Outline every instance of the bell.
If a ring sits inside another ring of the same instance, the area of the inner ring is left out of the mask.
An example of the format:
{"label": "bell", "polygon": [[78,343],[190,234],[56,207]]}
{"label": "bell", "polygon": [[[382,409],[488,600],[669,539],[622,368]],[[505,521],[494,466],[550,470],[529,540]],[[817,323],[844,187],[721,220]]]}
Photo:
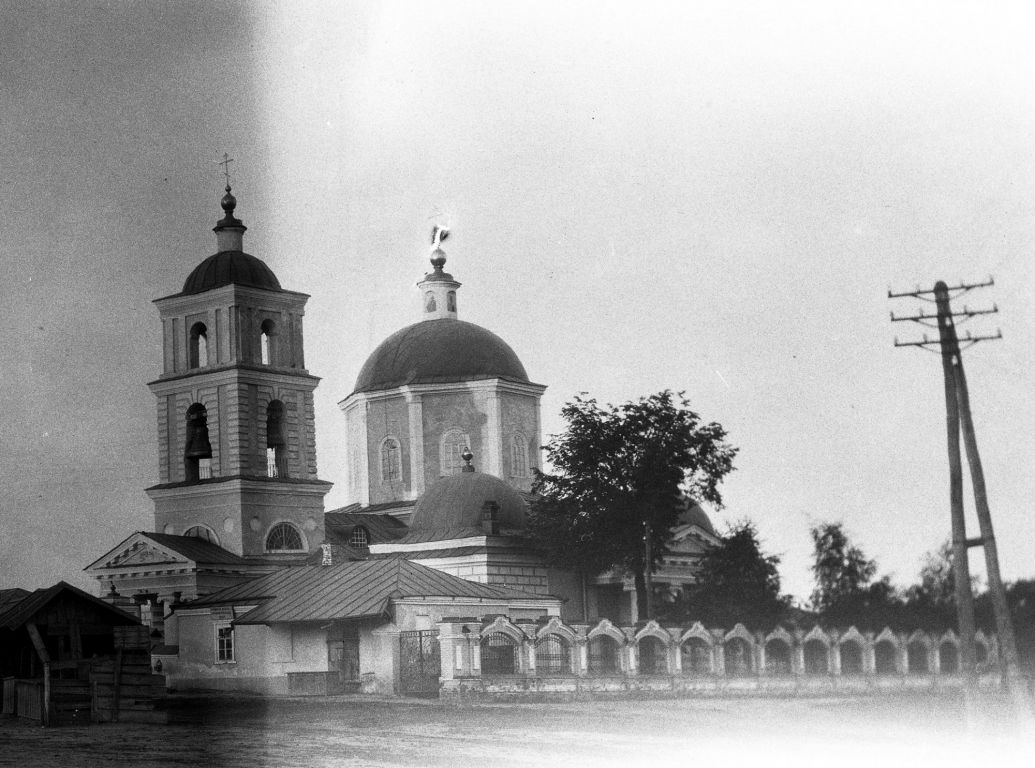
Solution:
{"label": "bell", "polygon": [[193,423],[188,435],[184,454],[185,458],[206,458],[212,456],[212,451],[208,436],[207,426],[203,423],[199,425]]}

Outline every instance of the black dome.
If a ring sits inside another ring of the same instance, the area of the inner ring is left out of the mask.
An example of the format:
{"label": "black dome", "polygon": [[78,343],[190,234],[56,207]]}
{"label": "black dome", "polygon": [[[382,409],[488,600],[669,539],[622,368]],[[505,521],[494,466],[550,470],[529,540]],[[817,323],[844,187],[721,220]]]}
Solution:
{"label": "black dome", "polygon": [[529,379],[521,362],[510,346],[495,334],[477,325],[463,321],[448,318],[419,322],[396,332],[375,349],[361,369],[354,392],[385,390],[407,384],[432,383],[446,383],[493,378],[501,378],[528,383]]}
{"label": "black dome", "polygon": [[242,251],[223,251],[207,258],[195,268],[184,283],[182,294],[190,295],[231,284],[277,290],[282,290],[279,281],[271,269],[261,260]]}

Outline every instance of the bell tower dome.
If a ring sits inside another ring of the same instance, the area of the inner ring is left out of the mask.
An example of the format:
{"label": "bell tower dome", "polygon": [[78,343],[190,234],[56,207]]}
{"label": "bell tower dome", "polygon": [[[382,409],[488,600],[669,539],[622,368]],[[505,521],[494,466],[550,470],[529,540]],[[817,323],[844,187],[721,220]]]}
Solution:
{"label": "bell tower dome", "polygon": [[191,272],[179,293],[155,301],[162,321],[163,371],[149,386],[157,400],[160,483],[147,490],[155,505],[155,532],[199,536],[245,558],[292,561],[316,551],[323,539],[323,499],[331,484],[317,478],[313,393],[319,381],[304,368],[302,319],[308,295],[284,289],[274,273],[263,261],[243,251],[244,224],[235,216],[236,200],[228,183],[221,204],[223,215],[214,228],[218,249]]}

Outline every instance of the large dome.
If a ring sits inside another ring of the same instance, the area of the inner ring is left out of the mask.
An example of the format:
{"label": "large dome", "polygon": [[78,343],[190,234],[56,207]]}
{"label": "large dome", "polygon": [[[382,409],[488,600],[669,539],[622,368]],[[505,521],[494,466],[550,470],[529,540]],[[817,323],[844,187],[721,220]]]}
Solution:
{"label": "large dome", "polygon": [[191,295],[227,285],[234,284],[276,290],[282,290],[279,281],[271,269],[258,258],[238,250],[233,251],[222,251],[207,258],[191,272],[184,284],[182,294]]}
{"label": "large dome", "polygon": [[448,383],[493,378],[500,378],[528,383],[529,379],[521,362],[510,346],[495,334],[475,324],[450,318],[422,321],[398,331],[377,347],[367,360],[359,374],[354,392],[363,392],[389,389],[406,384]]}
{"label": "large dome", "polygon": [[717,535],[712,523],[703,508],[697,503],[686,499],[684,508],[680,513],[678,517],[678,525],[696,525],[712,535]]}
{"label": "large dome", "polygon": [[486,533],[481,524],[483,510],[487,502],[495,502],[498,506],[496,517],[500,531],[524,530],[526,523],[526,503],[517,491],[497,476],[476,472],[463,472],[439,479],[422,495],[415,505],[408,534],[402,539],[439,540]]}

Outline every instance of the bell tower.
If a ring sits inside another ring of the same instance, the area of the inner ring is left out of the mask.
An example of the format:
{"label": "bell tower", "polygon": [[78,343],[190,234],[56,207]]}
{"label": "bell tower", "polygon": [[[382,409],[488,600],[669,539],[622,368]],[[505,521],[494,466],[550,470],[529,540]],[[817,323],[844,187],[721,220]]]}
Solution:
{"label": "bell tower", "polygon": [[323,499],[332,485],[317,478],[313,393],[319,381],[304,368],[302,319],[308,295],[283,289],[273,271],[261,260],[243,251],[244,223],[235,217],[236,200],[228,183],[221,205],[224,214],[215,227],[218,251],[195,268],[179,293],[156,300],[163,333],[163,371],[149,386],[157,401],[160,482],[146,491],[155,504],[155,532],[204,538],[242,557],[285,562],[300,560],[317,549],[323,540]]}

